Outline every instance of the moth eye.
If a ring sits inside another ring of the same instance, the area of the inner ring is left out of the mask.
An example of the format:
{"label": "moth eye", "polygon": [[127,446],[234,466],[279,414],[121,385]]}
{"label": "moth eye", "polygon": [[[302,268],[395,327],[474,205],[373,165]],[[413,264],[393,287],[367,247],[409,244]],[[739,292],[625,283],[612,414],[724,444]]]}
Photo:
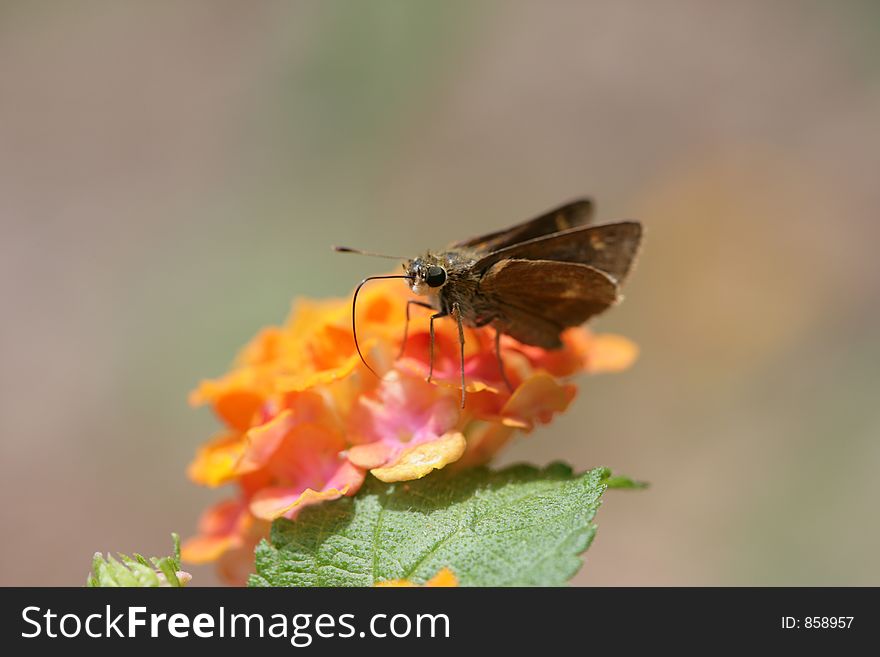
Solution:
{"label": "moth eye", "polygon": [[424,278],[425,281],[429,287],[437,287],[441,286],[446,282],[447,276],[446,272],[442,267],[436,266],[432,266],[427,268],[426,274]]}

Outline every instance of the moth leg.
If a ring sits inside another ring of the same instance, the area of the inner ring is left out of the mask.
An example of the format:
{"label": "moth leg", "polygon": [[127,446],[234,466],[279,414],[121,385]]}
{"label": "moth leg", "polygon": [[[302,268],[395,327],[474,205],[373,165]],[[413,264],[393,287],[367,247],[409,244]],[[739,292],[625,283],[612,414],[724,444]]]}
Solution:
{"label": "moth leg", "polygon": [[450,314],[445,311],[441,311],[434,314],[430,317],[429,329],[430,333],[430,349],[429,372],[427,379],[427,383],[431,381],[433,376],[434,360],[434,343],[435,339],[434,328],[434,320],[448,316]]}
{"label": "moth leg", "polygon": [[464,364],[464,355],[465,341],[460,308],[458,303],[453,303],[452,307],[452,311],[457,321],[460,349],[460,362],[461,384],[461,408],[465,408],[466,390],[466,386]]}
{"label": "moth leg", "polygon": [[503,360],[501,356],[500,347],[500,343],[501,331],[496,328],[495,341],[495,350],[501,376],[508,389],[512,394],[513,390],[513,387],[507,376]]}
{"label": "moth leg", "polygon": [[410,311],[411,305],[415,305],[433,310],[435,308],[428,303],[418,300],[411,299],[407,301],[406,308],[406,319],[404,333],[399,352],[396,359],[399,359],[403,356],[408,336],[408,330],[410,319]]}

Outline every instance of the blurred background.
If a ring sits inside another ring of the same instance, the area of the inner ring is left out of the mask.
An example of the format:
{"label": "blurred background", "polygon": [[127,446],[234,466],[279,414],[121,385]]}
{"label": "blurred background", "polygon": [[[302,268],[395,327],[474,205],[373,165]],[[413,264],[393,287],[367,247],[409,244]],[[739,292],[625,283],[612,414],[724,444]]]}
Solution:
{"label": "blurred background", "polygon": [[[384,262],[330,253],[330,244],[342,243],[404,255],[520,221],[583,193],[597,200],[599,220],[639,218],[648,230],[643,254],[622,304],[596,325],[637,340],[643,355],[630,372],[586,379],[571,412],[507,450],[501,462],[566,460],[581,469],[600,464],[653,483],[648,492],[610,492],[598,517],[600,530],[576,585],[880,585],[878,515],[880,452],[880,219],[880,5],[874,2],[524,1],[5,2],[0,5],[0,435],[2,442],[0,585],[81,585],[95,550],[167,554],[171,530],[190,536],[201,509],[227,494],[191,485],[183,472],[195,449],[219,426],[208,410],[188,408],[187,394],[200,378],[223,374],[237,350],[263,325],[282,322],[294,296],[345,296],[364,275],[388,269]],[[217,583],[211,567],[195,568],[196,585]]]}

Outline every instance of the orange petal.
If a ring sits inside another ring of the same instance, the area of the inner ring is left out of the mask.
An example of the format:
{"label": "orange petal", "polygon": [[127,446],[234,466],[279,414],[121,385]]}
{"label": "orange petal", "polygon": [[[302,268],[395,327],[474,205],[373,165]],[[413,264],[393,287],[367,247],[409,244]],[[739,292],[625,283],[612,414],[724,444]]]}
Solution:
{"label": "orange petal", "polygon": [[201,564],[215,561],[228,551],[241,545],[239,537],[234,535],[224,536],[196,536],[184,541],[181,547],[181,561],[193,564]]}
{"label": "orange petal", "polygon": [[214,411],[220,418],[230,426],[237,429],[244,430],[250,426],[253,419],[263,402],[263,397],[252,390],[233,390],[225,393],[216,399],[214,403]]}
{"label": "orange petal", "polygon": [[444,567],[432,578],[425,583],[425,587],[457,587],[459,583],[454,573],[448,567]]}
{"label": "orange petal", "polygon": [[275,326],[270,326],[260,331],[239,353],[236,359],[236,364],[240,366],[255,366],[274,362],[278,360],[285,338],[283,329]]}
{"label": "orange petal", "polygon": [[463,455],[466,445],[466,441],[462,433],[456,432],[450,432],[433,441],[420,444],[405,450],[401,453],[394,463],[384,467],[372,469],[371,473],[385,483],[418,479],[428,474],[435,469],[440,469],[448,464],[458,460]]}
{"label": "orange petal", "polygon": [[349,376],[361,362],[360,357],[355,354],[345,360],[338,366],[313,372],[306,372],[294,375],[279,375],[276,381],[277,389],[283,393],[309,390],[318,386],[329,384]]}
{"label": "orange petal", "polygon": [[255,495],[250,504],[250,511],[258,518],[268,520],[274,520],[301,508],[327,500],[337,499],[348,493],[350,485],[345,485],[341,489],[331,488],[322,491],[318,491],[308,488],[299,493],[296,489],[275,487],[263,489]]}
{"label": "orange petal", "polygon": [[535,423],[548,423],[552,418],[553,414],[564,411],[575,396],[576,388],[572,385],[558,383],[554,378],[547,374],[539,373],[526,380],[513,394],[505,405],[501,412],[503,418],[502,422],[507,426],[529,430],[534,427]]}
{"label": "orange petal", "polygon": [[611,334],[602,334],[594,336],[587,358],[587,371],[591,373],[601,373],[622,371],[630,367],[638,357],[638,346],[632,341],[622,336]]}
{"label": "orange petal", "polygon": [[249,430],[246,435],[246,442],[247,448],[237,466],[237,474],[241,475],[255,470],[265,465],[278,449],[289,432],[296,422],[293,413],[290,409],[285,409],[266,423]]}
{"label": "orange petal", "polygon": [[194,406],[211,403],[214,411],[222,421],[231,427],[240,430],[245,430],[249,427],[254,416],[258,411],[264,400],[263,392],[257,384],[255,373],[250,370],[235,370],[225,377],[215,380],[204,380],[199,385],[189,396],[189,403]]}
{"label": "orange petal", "polygon": [[[221,580],[229,586],[246,586],[249,575],[255,571],[255,565],[254,550],[262,538],[268,538],[268,529],[261,537],[248,537],[240,547],[228,550],[217,559],[217,572]],[[268,523],[260,523],[265,524],[268,528]]]}
{"label": "orange petal", "polygon": [[[428,587],[458,587],[459,583],[454,573],[449,568],[444,567],[433,577],[421,586]],[[408,580],[390,580],[388,581],[376,583],[374,587],[414,587],[419,586]]]}
{"label": "orange petal", "polygon": [[327,500],[337,499],[344,495],[353,495],[358,491],[365,477],[365,471],[343,460],[330,478],[321,485],[317,482],[312,482],[310,487],[304,481],[298,486],[279,486],[263,488],[254,495],[250,504],[250,512],[259,519],[272,520],[282,516],[292,518],[304,507]]}
{"label": "orange petal", "polygon": [[455,463],[455,468],[466,468],[485,464],[493,458],[506,444],[514,436],[515,428],[497,422],[480,422],[468,428],[467,449],[461,459]]}
{"label": "orange petal", "polygon": [[221,502],[203,512],[198,525],[199,535],[185,541],[181,549],[182,560],[192,563],[203,563],[215,560],[226,551],[240,546],[251,525],[251,519],[242,500],[234,499]]}
{"label": "orange petal", "polygon": [[388,461],[389,455],[393,450],[393,447],[385,442],[377,441],[377,442],[353,446],[348,451],[348,458],[350,462],[359,467],[367,470],[380,467]]}

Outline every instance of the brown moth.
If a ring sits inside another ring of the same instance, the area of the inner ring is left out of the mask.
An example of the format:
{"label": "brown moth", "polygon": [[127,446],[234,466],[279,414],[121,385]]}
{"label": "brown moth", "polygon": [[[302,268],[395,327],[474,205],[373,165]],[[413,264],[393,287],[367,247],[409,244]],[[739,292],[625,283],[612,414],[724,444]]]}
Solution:
{"label": "brown moth", "polygon": [[[495,330],[495,347],[502,379],[510,387],[501,358],[499,345],[500,335],[506,334],[525,344],[551,349],[562,347],[561,334],[564,329],[579,325],[618,302],[620,287],[629,273],[639,248],[642,230],[640,222],[628,221],[591,226],[593,207],[590,200],[581,198],[531,220],[509,228],[455,243],[440,251],[429,251],[404,263],[404,275],[365,278],[355,291],[352,303],[352,328],[357,350],[367,368],[374,372],[361,354],[357,339],[355,315],[357,295],[363,285],[372,279],[406,278],[413,292],[427,299],[409,299],[406,308],[406,323],[401,352],[406,342],[411,306],[416,305],[434,310],[430,318],[430,362],[428,380],[432,379],[434,355],[434,320],[450,316],[457,322],[461,357],[462,408],[465,404],[464,327],[492,326]],[[380,255],[344,247],[335,247],[337,251]]]}

